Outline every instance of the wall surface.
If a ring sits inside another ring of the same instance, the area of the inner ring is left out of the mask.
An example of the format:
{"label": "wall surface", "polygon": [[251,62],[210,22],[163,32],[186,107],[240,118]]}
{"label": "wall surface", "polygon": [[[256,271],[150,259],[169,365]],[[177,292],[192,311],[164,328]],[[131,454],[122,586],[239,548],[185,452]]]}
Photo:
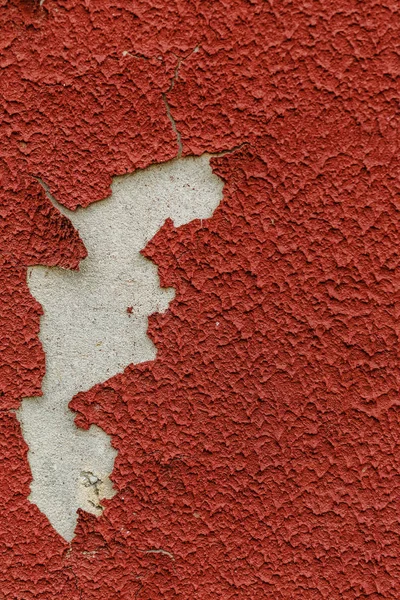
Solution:
{"label": "wall surface", "polygon": [[49,519],[54,528],[69,542],[74,536],[78,507],[100,516],[102,510],[101,498],[114,496],[109,476],[112,472],[116,452],[111,448],[109,436],[93,424],[88,432],[76,427],[73,412],[68,409],[68,403],[75,395],[124,371],[129,365],[156,359],[156,347],[147,335],[148,317],[155,312],[165,312],[174,296],[174,289],[160,288],[156,265],[142,255],[141,251],[169,217],[176,227],[198,219],[210,218],[222,199],[223,182],[212,172],[209,156],[187,157],[152,166],[114,180],[111,197],[74,212],[58,206],[78,231],[89,254],[80,264],[79,272],[51,267],[35,266],[28,270],[28,287],[44,311],[40,324],[40,337],[46,356],[46,373],[42,383],[43,397],[25,399],[18,414],[24,438],[30,449],[28,457],[33,477],[30,498]]}
{"label": "wall surface", "polygon": [[[209,600],[213,599],[280,600],[398,600],[400,584],[400,496],[399,314],[400,170],[399,135],[400,13],[395,1],[239,0],[190,1],[64,0],[0,0],[0,173],[1,285],[0,306],[0,600]],[[157,349],[154,359],[134,365],[70,399],[78,429],[101,428],[114,449],[113,497],[104,501],[100,517],[81,510],[72,541],[59,535],[39,507],[29,500],[32,475],[18,410],[24,398],[39,398],[47,365],[40,340],[42,307],[29,291],[26,272],[34,265],[76,270],[88,253],[77,229],[49,198],[44,189],[69,211],[109,197],[112,178],[167,161],[210,153],[213,174],[224,182],[223,198],[211,218],[177,226],[168,219],[141,252],[158,267],[160,286],[176,290],[167,310],[149,317],[148,335]]]}

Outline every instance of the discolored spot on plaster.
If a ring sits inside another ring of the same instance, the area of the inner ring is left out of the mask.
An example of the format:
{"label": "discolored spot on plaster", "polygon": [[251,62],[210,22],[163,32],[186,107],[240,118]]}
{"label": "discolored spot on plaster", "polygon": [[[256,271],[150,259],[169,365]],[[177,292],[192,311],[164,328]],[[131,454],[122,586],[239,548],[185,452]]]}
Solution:
{"label": "discolored spot on plaster", "polygon": [[25,440],[29,446],[29,460],[33,478],[30,498],[48,518],[55,529],[67,540],[73,539],[78,507],[97,515],[102,514],[101,499],[113,497],[113,490],[109,478],[116,454],[110,443],[110,438],[99,428],[92,425],[88,431],[78,430],[73,422],[74,416],[67,406],[74,395],[121,372],[130,364],[154,360],[157,351],[147,335],[147,318],[152,313],[165,311],[174,296],[173,288],[161,289],[155,265],[139,253],[169,217],[177,227],[193,220],[209,218],[222,198],[222,181],[211,171],[208,154],[200,157],[176,160],[114,179],[110,198],[74,212],[62,209],[76,227],[88,250],[88,257],[80,263],[80,272],[36,266],[28,271],[28,283],[31,293],[42,305],[44,312],[41,322],[40,336],[46,355],[46,374],[43,381],[43,397],[24,399],[19,414]]}

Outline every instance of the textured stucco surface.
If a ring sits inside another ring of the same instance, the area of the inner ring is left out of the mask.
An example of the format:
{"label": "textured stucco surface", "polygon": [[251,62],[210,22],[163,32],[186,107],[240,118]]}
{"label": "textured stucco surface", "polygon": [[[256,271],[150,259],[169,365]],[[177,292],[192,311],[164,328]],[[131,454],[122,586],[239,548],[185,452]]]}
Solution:
{"label": "textured stucco surface", "polygon": [[[399,179],[399,8],[395,1],[205,2],[45,1],[41,8],[34,2],[1,1],[0,81],[2,202],[0,419],[2,456],[0,522],[0,593],[8,600],[46,600],[57,596],[71,600],[237,599],[310,600],[399,599],[399,498],[400,440],[398,310]],[[156,360],[129,369],[72,400],[79,427],[100,426],[118,452],[112,477],[116,492],[100,518],[81,512],[73,544],[64,542],[28,497],[31,477],[19,424],[14,413],[23,397],[38,396],[46,365],[38,336],[41,309],[26,285],[26,268],[36,264],[76,269],[86,252],[72,225],[49,203],[34,176],[46,181],[56,199],[70,209],[107,197],[112,177],[176,157],[179,141],[169,116],[180,134],[183,156],[240,148],[212,161],[213,170],[226,182],[223,200],[212,218],[202,227],[197,223],[176,228],[168,221],[146,248],[145,255],[157,264],[162,285],[175,287],[176,295],[166,314],[151,317],[149,333],[157,348]]]}
{"label": "textured stucco surface", "polygon": [[221,200],[223,182],[212,173],[207,154],[200,157],[189,157],[150,167],[113,180],[111,197],[74,212],[61,207],[62,212],[71,220],[85,245],[89,255],[80,264],[79,272],[40,266],[30,267],[27,280],[30,292],[43,308],[39,334],[46,356],[46,373],[42,383],[43,397],[24,399],[19,414],[24,438],[30,448],[29,459],[33,479],[30,498],[49,519],[54,528],[68,541],[73,538],[79,507],[94,514],[101,514],[101,498],[114,496],[108,477],[113,469],[115,450],[110,447],[108,435],[93,425],[88,433],[76,428],[68,404],[74,395],[108,379],[132,364],[155,360],[157,350],[147,335],[148,315],[165,311],[174,296],[173,289],[160,289],[156,266],[139,253],[168,218],[178,227],[193,220],[210,218]]}

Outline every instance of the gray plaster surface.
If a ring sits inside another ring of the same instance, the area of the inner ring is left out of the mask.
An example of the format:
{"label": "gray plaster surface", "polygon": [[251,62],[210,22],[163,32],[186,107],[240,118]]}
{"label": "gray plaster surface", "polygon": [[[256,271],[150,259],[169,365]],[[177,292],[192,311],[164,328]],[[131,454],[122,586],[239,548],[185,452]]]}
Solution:
{"label": "gray plaster surface", "polygon": [[[40,337],[46,356],[46,374],[42,383],[43,397],[24,399],[18,415],[29,450],[28,456],[33,478],[30,498],[48,518],[59,534],[69,541],[73,538],[78,507],[99,516],[102,511],[100,499],[114,495],[110,478],[116,454],[107,434],[94,425],[86,432],[76,427],[68,403],[77,392],[87,390],[121,372],[130,364],[153,360],[157,351],[146,334],[148,316],[153,313],[165,311],[174,296],[174,289],[160,289],[156,266],[138,253],[170,216],[177,227],[198,218],[205,219],[210,217],[222,198],[223,182],[212,173],[207,154],[197,158],[179,159],[114,179],[111,197],[74,212],[58,207],[72,222],[86,245],[88,256],[82,263],[79,272],[36,266],[28,271],[28,283],[31,293],[42,305],[45,313],[41,320]],[[127,307],[134,307],[130,315]]]}

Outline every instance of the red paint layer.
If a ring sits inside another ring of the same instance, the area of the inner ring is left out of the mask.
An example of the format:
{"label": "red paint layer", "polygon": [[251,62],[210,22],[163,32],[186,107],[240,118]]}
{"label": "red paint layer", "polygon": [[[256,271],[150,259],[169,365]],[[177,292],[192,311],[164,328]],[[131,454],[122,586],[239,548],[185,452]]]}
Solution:
{"label": "red paint layer", "polygon": [[[398,498],[399,448],[397,286],[399,227],[398,89],[400,20],[396,3],[297,3],[274,2],[152,3],[49,1],[39,5],[1,1],[0,107],[3,123],[0,150],[4,204],[2,209],[2,267],[0,392],[2,403],[3,508],[0,520],[2,556],[0,595],[13,600],[62,598],[95,600],[246,598],[354,600],[397,599],[399,586]],[[119,452],[113,477],[118,492],[100,519],[82,513],[76,539],[70,551],[27,499],[29,478],[25,447],[13,414],[5,412],[39,389],[45,363],[38,339],[40,309],[25,286],[26,266],[38,263],[76,268],[86,252],[74,229],[48,203],[32,176],[43,178],[60,201],[72,208],[107,196],[111,177],[176,155],[177,142],[166,111],[164,92],[182,136],[184,154],[224,150],[247,142],[239,152],[214,161],[215,170],[227,182],[223,202],[212,219],[175,229],[168,222],[144,251],[159,266],[162,284],[175,286],[177,295],[167,314],[151,318],[150,333],[158,348],[157,361],[135,367],[73,400],[79,426],[97,424],[110,434]]]}
{"label": "red paint layer", "polygon": [[[151,318],[150,334],[160,351],[155,362],[131,368],[71,402],[82,428],[94,422],[111,434],[119,452],[113,477],[118,493],[100,520],[84,517],[74,548],[75,568],[89,593],[111,598],[130,598],[134,590],[143,598],[297,598],[396,598],[399,572],[397,557],[399,527],[395,516],[400,508],[396,491],[399,468],[400,416],[394,381],[397,347],[393,298],[387,292],[389,273],[383,257],[385,245],[373,242],[387,230],[382,212],[396,219],[396,212],[379,196],[367,200],[376,217],[363,234],[353,211],[361,202],[356,190],[338,203],[332,197],[320,208],[322,189],[334,180],[340,189],[354,171],[351,160],[347,170],[343,162],[307,189],[287,199],[279,190],[280,175],[269,145],[216,161],[216,172],[227,181],[223,203],[210,221],[197,221],[176,231],[168,221],[144,252],[158,264],[163,285],[176,287],[177,296],[167,314]],[[337,220],[340,224],[341,248],[332,241]],[[89,541],[92,554],[81,556]],[[174,555],[149,553],[160,548]],[[398,243],[398,233],[393,231],[392,244]]]}
{"label": "red paint layer", "polygon": [[19,407],[20,397],[41,395],[41,383],[44,373],[44,356],[38,337],[42,308],[30,294],[26,281],[27,273],[27,266],[39,264],[77,269],[81,259],[86,256],[86,249],[69,220],[60,214],[50,203],[39,184],[31,181],[23,192],[17,193],[10,190],[2,190],[0,214],[0,234],[1,238],[0,263],[0,278],[2,291],[0,299],[1,329],[0,398],[0,409]]}

